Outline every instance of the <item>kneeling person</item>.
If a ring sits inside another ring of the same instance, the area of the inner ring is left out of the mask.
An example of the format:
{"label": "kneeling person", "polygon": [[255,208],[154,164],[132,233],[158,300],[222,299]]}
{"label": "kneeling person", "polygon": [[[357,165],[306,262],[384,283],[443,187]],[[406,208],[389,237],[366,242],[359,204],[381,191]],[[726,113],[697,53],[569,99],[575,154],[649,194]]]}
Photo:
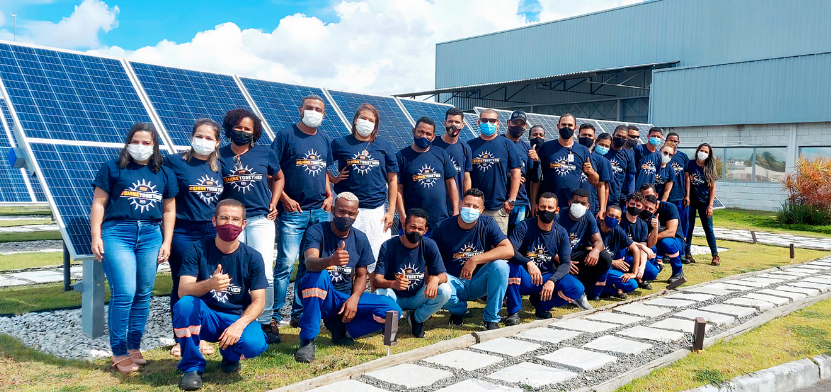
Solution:
{"label": "kneeling person", "polygon": [[400,307],[390,298],[365,292],[367,281],[367,266],[374,262],[372,250],[366,235],[352,226],[358,214],[359,199],[349,191],[338,194],[334,205],[332,221],[313,224],[305,233],[296,283],[299,288],[303,311],[299,321],[301,331],[299,335],[301,342],[294,358],[300,362],[314,362],[314,341],[320,331],[321,318],[332,335],[332,343],[338,345],[350,345],[354,343],[353,339],[383,329],[386,312],[390,310],[401,312]]}
{"label": "kneeling person", "polygon": [[386,240],[381,246],[375,272],[372,277],[374,285],[377,289],[375,293],[393,299],[403,310],[415,310],[407,317],[413,336],[419,338],[424,336],[423,323],[433,314],[442,308],[452,295],[452,289],[447,282],[444,264],[437,246],[433,240],[424,236],[427,230],[428,213],[418,208],[408,209],[403,229],[406,234]]}
{"label": "kneeling person", "polygon": [[263,310],[265,302],[265,290],[268,286],[260,253],[239,241],[237,237],[245,226],[245,208],[240,202],[233,199],[224,199],[217,204],[213,220],[217,233],[217,237],[203,239],[190,246],[183,259],[180,272],[178,292],[180,299],[172,308],[174,332],[181,350],[181,359],[177,368],[185,373],[179,385],[183,390],[196,390],[202,386],[201,375],[205,368],[206,362],[199,349],[200,341],[219,342],[222,358],[221,369],[226,372],[238,372],[240,359],[257,357],[267,349],[266,336],[259,324],[255,322]]}
{"label": "kneeling person", "polygon": [[672,274],[666,283],[672,283],[684,277],[683,267],[681,261],[682,253],[685,247],[684,238],[679,224],[680,220],[678,210],[674,204],[658,200],[655,190],[651,186],[641,192],[644,194],[644,210],[640,218],[648,222],[653,222],[653,219],[657,221],[649,225],[651,234],[657,231],[657,254],[659,258],[665,256],[669,258],[672,269]]}
{"label": "kneeling person", "polygon": [[[607,277],[607,282],[603,294],[623,299],[627,298],[626,293],[633,291],[639,287],[637,280],[643,276],[640,267],[641,257],[639,248],[627,234],[620,225],[623,213],[618,205],[610,205],[605,214],[604,218],[600,223],[600,233],[607,252],[613,255],[612,266],[609,270]],[[625,263],[627,250],[634,261],[630,264]]]}
{"label": "kneeling person", "polygon": [[573,302],[582,309],[590,309],[582,283],[575,277],[569,273],[571,265],[571,248],[566,230],[554,222],[558,209],[556,195],[548,191],[539,196],[536,204],[538,209],[537,217],[524,220],[515,227],[510,239],[516,254],[510,261],[509,283],[507,291],[507,308],[509,315],[505,321],[505,325],[517,325],[520,321],[518,313],[521,308],[523,295],[530,295],[529,300],[535,309],[535,314],[538,319],[551,319],[550,309]]}
{"label": "kneeling person", "polygon": [[556,222],[565,229],[569,236],[571,247],[571,274],[576,275],[583,284],[588,298],[592,300],[597,299],[603,291],[606,284],[606,277],[611,264],[612,257],[606,250],[600,235],[595,218],[592,214],[587,214],[590,194],[587,190],[580,188],[575,190],[569,203],[569,207],[567,211],[560,210]]}

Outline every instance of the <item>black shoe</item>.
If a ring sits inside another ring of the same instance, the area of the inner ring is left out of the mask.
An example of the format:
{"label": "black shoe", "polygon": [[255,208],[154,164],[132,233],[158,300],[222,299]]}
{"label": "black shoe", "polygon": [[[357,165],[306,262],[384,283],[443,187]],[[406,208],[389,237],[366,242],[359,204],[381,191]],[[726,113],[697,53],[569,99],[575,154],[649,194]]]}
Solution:
{"label": "black shoe", "polygon": [[411,327],[411,332],[414,337],[419,338],[424,338],[424,324],[420,323],[415,320],[415,312],[411,312],[408,316],[408,322]]}
{"label": "black shoe", "polygon": [[639,288],[646,290],[653,290],[653,289],[652,285],[648,282],[646,281],[642,281],[644,282],[639,283]]}
{"label": "black shoe", "polygon": [[626,293],[622,292],[618,292],[610,296],[611,298],[615,298],[619,299],[624,300],[628,298],[628,296]]}
{"label": "black shoe", "polygon": [[487,330],[494,330],[499,329],[499,326],[497,322],[484,322],[484,329]]}
{"label": "black shoe", "polygon": [[451,313],[449,320],[449,325],[452,327],[459,327],[463,325],[463,321],[464,315],[452,315]]}
{"label": "black shoe", "polygon": [[233,362],[224,358],[223,358],[221,362],[221,370],[226,373],[235,373],[239,372],[241,366],[239,361]]}
{"label": "black shoe", "polygon": [[202,384],[201,372],[195,371],[190,371],[185,373],[179,383],[179,387],[183,390],[188,391],[193,391],[197,390],[202,387],[203,383]]}
{"label": "black shoe", "polygon": [[535,315],[537,319],[549,319],[553,318],[552,313],[551,315],[550,311],[543,311],[538,309],[535,311]]}
{"label": "black shoe", "polygon": [[516,312],[512,314],[511,314],[504,320],[504,324],[507,326],[512,326],[520,324],[520,318],[518,314],[520,312]]}
{"label": "black shoe", "polygon": [[308,363],[312,363],[315,359],[315,348],[314,339],[307,341],[302,341],[299,349],[295,352],[294,357],[297,362]]}
{"label": "black shoe", "polygon": [[468,318],[472,317],[472,313],[468,310],[466,310],[464,314],[461,316],[464,318]]}
{"label": "black shoe", "polygon": [[275,325],[269,324],[261,325],[263,331],[266,335],[267,340],[267,344],[277,344],[281,343],[281,338],[279,332],[279,328]]}
{"label": "black shoe", "polygon": [[668,284],[674,283],[676,281],[680,279],[685,277],[683,271],[681,271],[677,273],[672,275],[667,281]]}
{"label": "black shoe", "polygon": [[345,324],[340,316],[336,316],[329,319],[324,320],[324,324],[329,331],[332,335],[332,342],[334,345],[345,346],[350,346],[354,344],[354,340],[347,335]]}
{"label": "black shoe", "polygon": [[291,318],[289,324],[290,327],[295,328],[299,328],[299,319],[295,318]]}

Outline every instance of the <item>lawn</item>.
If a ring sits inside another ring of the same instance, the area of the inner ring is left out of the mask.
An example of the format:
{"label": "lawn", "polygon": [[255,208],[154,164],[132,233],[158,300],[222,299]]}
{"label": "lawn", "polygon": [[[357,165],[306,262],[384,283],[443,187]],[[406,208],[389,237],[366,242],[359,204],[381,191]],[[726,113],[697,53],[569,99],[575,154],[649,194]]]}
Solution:
{"label": "lawn", "polygon": [[30,215],[51,215],[51,208],[47,205],[40,205],[36,206],[6,206],[0,207],[0,216]]}
{"label": "lawn", "polygon": [[[63,252],[28,252],[26,253],[19,253],[7,255],[0,255],[0,271],[4,271],[39,267],[58,266],[63,264]],[[76,262],[77,264],[81,262]]]}
{"label": "lawn", "polygon": [[0,234],[0,242],[20,242],[25,241],[48,240],[61,240],[62,238],[60,231],[57,230],[53,231],[42,231],[20,232],[8,232]]}
{"label": "lawn", "polygon": [[[59,360],[23,346],[16,339],[0,335],[0,367],[7,370],[0,374],[0,384],[15,389],[50,390],[143,390],[176,391],[180,375],[176,370],[177,361],[169,355],[167,348],[151,350],[145,355],[151,362],[136,374],[124,376],[108,369],[108,359],[100,359],[91,363]],[[318,339],[317,361],[312,364],[299,364],[294,361],[292,355],[299,345],[298,328],[281,328],[284,342],[270,347],[264,355],[244,362],[241,375],[225,375],[218,370],[220,357],[216,354],[209,358],[204,390],[262,390],[275,388],[367,362],[385,355],[386,351],[380,333],[359,340],[355,347],[335,350],[330,344],[328,332],[323,331]],[[722,241],[719,246],[731,249],[722,253],[722,266],[717,268],[702,263],[684,266],[689,284],[695,284],[736,274],[789,264],[788,249],[762,245]],[[444,311],[426,322],[427,332],[425,339],[415,339],[409,336],[409,327],[403,322],[398,346],[392,348],[393,353],[403,352],[467,334],[481,329],[482,304],[474,301],[469,304],[473,317],[468,319],[462,328],[454,329],[447,328],[448,316]],[[61,306],[80,306],[80,295],[76,293],[62,293],[57,286],[38,288],[38,295],[27,294],[30,289],[0,289],[0,313],[17,313],[58,306],[56,301],[62,300]],[[801,262],[825,256],[824,252],[797,249],[795,262]],[[156,295],[170,293],[169,277],[163,276],[157,280]],[[653,291],[637,290],[632,296],[647,295],[665,288],[665,283],[655,282]],[[526,306],[521,313],[524,322],[534,320],[533,310]],[[553,315],[558,316],[578,311],[573,307],[553,310]],[[594,307],[617,302],[612,300],[594,301]],[[663,281],[669,276],[669,271],[663,271],[660,277]],[[704,239],[696,239],[694,243],[704,245]],[[10,295],[15,301],[6,301]]]}
{"label": "lawn", "polygon": [[44,225],[53,224],[52,219],[47,217],[48,218],[36,219],[31,219],[9,220],[0,220],[0,227],[6,227],[28,225]]}
{"label": "lawn", "polygon": [[831,225],[818,226],[799,224],[780,224],[776,218],[776,212],[738,209],[723,209],[714,211],[713,218],[715,227],[730,229],[757,230],[765,232],[782,233],[813,237],[831,237]]}

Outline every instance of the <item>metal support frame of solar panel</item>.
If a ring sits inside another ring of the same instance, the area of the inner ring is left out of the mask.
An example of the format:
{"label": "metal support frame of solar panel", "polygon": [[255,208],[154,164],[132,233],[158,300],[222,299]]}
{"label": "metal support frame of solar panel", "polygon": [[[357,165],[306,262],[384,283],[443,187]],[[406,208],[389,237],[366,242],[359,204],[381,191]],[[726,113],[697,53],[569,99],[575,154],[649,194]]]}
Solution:
{"label": "metal support frame of solar panel", "polygon": [[351,119],[361,103],[368,103],[374,106],[379,113],[380,120],[379,135],[390,143],[396,151],[412,144],[412,132],[413,124],[395,98],[386,96],[351,93],[327,89],[326,91],[344,115],[347,121],[351,123]]}
{"label": "metal support frame of solar panel", "polygon": [[8,158],[12,151],[16,145],[11,132],[11,129],[8,124],[11,119],[5,100],[0,100],[0,121],[2,124],[2,129],[0,129],[0,204],[13,204],[32,203],[36,201],[34,190],[28,180],[25,168],[15,168],[11,166]]}
{"label": "metal support frame of solar panel", "polygon": [[[444,131],[444,125],[446,111],[454,106],[447,104],[403,98],[398,97],[398,100],[412,119],[415,121],[422,116],[427,116],[434,120],[436,124],[436,134],[441,135]],[[459,140],[465,142],[474,137],[469,126],[464,128],[460,133]]]}

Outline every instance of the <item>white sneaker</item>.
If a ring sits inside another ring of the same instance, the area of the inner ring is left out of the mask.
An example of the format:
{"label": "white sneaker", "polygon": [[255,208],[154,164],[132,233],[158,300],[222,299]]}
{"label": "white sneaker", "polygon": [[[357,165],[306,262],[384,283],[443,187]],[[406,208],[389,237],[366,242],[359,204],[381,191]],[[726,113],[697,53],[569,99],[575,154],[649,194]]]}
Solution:
{"label": "white sneaker", "polygon": [[588,310],[593,309],[593,306],[589,303],[585,294],[583,294],[580,298],[572,302],[576,305],[576,306],[582,310]]}

